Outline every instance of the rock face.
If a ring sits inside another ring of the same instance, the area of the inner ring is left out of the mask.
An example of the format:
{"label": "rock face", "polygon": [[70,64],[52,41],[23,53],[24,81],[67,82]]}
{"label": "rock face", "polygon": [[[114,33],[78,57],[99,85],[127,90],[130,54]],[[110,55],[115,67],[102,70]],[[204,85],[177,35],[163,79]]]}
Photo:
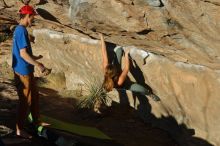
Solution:
{"label": "rock face", "polygon": [[94,37],[96,32],[101,32],[106,35],[107,41],[126,46],[132,45],[153,53],[158,55],[152,55],[147,59],[147,63],[143,66],[139,64],[146,83],[152,87],[153,89],[162,100],[161,105],[152,103],[152,112],[159,117],[163,115],[172,115],[180,123],[184,123],[189,127],[195,129],[196,136],[203,138],[216,145],[220,145],[219,128],[218,124],[220,120],[217,115],[219,111],[218,107],[220,103],[218,102],[220,85],[220,35],[220,19],[219,15],[220,9],[220,2],[217,0],[183,0],[179,1],[175,0],[111,0],[107,1],[101,0],[70,0],[70,16],[74,24],[84,33]]}
{"label": "rock face", "polygon": [[71,7],[70,8],[70,13],[73,23],[77,24],[79,28],[88,34],[93,35],[95,31],[101,32],[109,36],[110,36],[109,41],[119,44],[139,46],[149,51],[166,56],[168,58],[173,60],[207,66],[213,69],[220,69],[220,50],[219,37],[218,35],[220,30],[219,15],[220,10],[219,8],[220,2],[212,0],[208,1],[202,0],[185,0],[181,1],[171,0],[111,0],[107,2],[102,0],[99,1],[95,0],[70,0]]}
{"label": "rock face", "polygon": [[[51,67],[55,76],[58,75],[59,77],[54,78],[62,78],[66,83],[66,87],[64,87],[62,82],[62,88],[75,89],[82,84],[87,80],[88,80],[92,77],[96,78],[100,77],[101,71],[100,72],[101,64],[101,57],[100,59],[101,54],[99,45],[99,41],[81,37],[77,35],[71,34],[63,34],[59,32],[52,31],[45,29],[40,30],[36,30],[33,32],[36,38],[36,44],[32,47],[37,48],[34,52],[41,54],[47,54],[43,57],[45,58],[43,62],[49,67]],[[61,82],[57,82],[54,84],[58,84]],[[53,76],[51,80],[54,80]],[[50,75],[49,78],[50,80]]]}
{"label": "rock face", "polygon": [[[197,144],[187,137],[184,132],[177,130],[179,125],[185,125],[189,129],[194,129],[196,137],[202,138],[213,144],[218,145],[219,141],[219,124],[220,119],[218,115],[220,103],[218,102],[220,87],[220,72],[201,65],[197,65],[174,61],[160,55],[149,53],[144,65],[143,64],[143,51],[135,47],[135,51],[131,51],[131,57],[137,61],[129,75],[132,80],[143,83],[143,80],[153,89],[154,93],[160,97],[161,102],[154,102],[151,98],[142,97],[145,99],[138,98],[136,99],[132,97],[132,94],[127,93],[129,104],[138,110],[142,118],[154,125],[169,131],[178,142],[183,145],[199,145],[197,140]],[[64,74],[67,89],[76,89],[87,81],[93,78],[102,80],[103,76],[101,69],[101,51],[99,41],[82,37],[72,34],[65,34],[44,29],[45,30],[35,30],[34,34],[36,38],[36,42],[34,46],[34,52],[40,52],[47,55],[43,61],[46,65],[52,67],[54,74]],[[175,119],[175,125],[173,129],[173,123],[166,119],[164,123],[163,121],[164,117],[171,117]],[[117,93],[113,100],[117,102],[122,102]],[[124,47],[124,49],[130,48],[132,47]],[[132,72],[136,70],[136,74]]]}
{"label": "rock face", "polygon": [[[107,41],[122,46],[126,49],[134,48],[131,55],[136,62],[133,69],[129,75],[132,80],[148,85],[153,89],[154,93],[160,97],[161,102],[155,102],[147,98],[133,98],[131,93],[127,93],[129,104],[138,110],[142,118],[153,123],[154,125],[169,131],[174,138],[178,141],[180,145],[220,145],[220,119],[218,115],[220,104],[218,100],[220,93],[220,45],[219,41],[220,23],[219,10],[220,2],[217,0],[183,0],[179,1],[175,0],[111,0],[107,1],[101,0],[70,0],[70,9],[69,13],[75,29],[87,36],[97,38],[97,32],[103,32]],[[44,61],[47,65],[53,67],[53,74],[61,74],[66,86],[61,88],[73,89],[77,88],[83,84],[87,79],[96,78],[102,80],[103,74],[101,71],[101,53],[99,41],[87,37],[83,37],[73,34],[65,34],[48,30],[35,30],[36,42],[34,46],[35,50],[40,52],[44,51],[47,55]],[[182,127],[186,127],[183,129],[194,129],[196,140],[192,140],[192,132],[190,137],[188,132],[175,130]],[[113,101],[122,102],[117,93]],[[147,52],[149,56],[143,61],[143,52]],[[173,128],[173,124],[169,121],[175,121],[177,128]]]}
{"label": "rock face", "polygon": [[[177,142],[183,146],[198,146],[203,145],[207,146],[212,145],[220,146],[220,123],[219,110],[220,104],[219,100],[220,90],[220,46],[219,39],[220,25],[219,8],[220,4],[219,0],[107,0],[70,0],[69,3],[65,0],[47,0],[50,2],[46,5],[39,5],[38,7],[46,10],[57,17],[63,25],[59,24],[54,23],[49,28],[53,29],[57,27],[57,32],[46,29],[36,30],[33,32],[36,38],[35,44],[33,44],[33,51],[36,55],[41,54],[45,56],[42,61],[48,68],[52,68],[52,74],[47,77],[50,82],[51,86],[57,90],[82,88],[83,84],[89,80],[91,81],[95,79],[102,80],[103,76],[101,65],[101,51],[99,41],[95,39],[98,32],[102,32],[108,42],[123,46],[124,49],[131,49],[131,56],[137,62],[133,62],[133,67],[129,75],[130,79],[141,84],[146,84],[150,86],[155,94],[159,96],[161,102],[155,102],[149,97],[135,95],[128,91],[124,95],[124,91],[113,91],[113,101],[129,105],[137,110],[141,118],[147,122],[151,122],[153,126],[159,127],[168,131]],[[66,8],[70,4],[69,13],[73,26],[66,28],[69,24],[65,17],[66,11],[61,10]],[[37,28],[47,27],[51,22],[44,22],[38,17],[36,24],[42,23]],[[1,31],[10,29],[5,20],[1,19],[2,24]],[[8,5],[21,6],[21,3],[16,1],[7,1]],[[5,56],[0,62],[7,60],[8,64],[12,64],[9,56]],[[55,10],[53,6],[57,4],[66,6],[61,9],[58,5]],[[7,54],[5,48],[0,54]],[[35,4],[39,0],[33,0],[31,4]],[[6,14],[6,9],[2,9],[2,13]],[[12,7],[11,11],[18,12]],[[110,52],[114,49],[109,48]],[[60,32],[69,32],[69,34],[65,33]],[[2,7],[2,0],[0,4]]]}

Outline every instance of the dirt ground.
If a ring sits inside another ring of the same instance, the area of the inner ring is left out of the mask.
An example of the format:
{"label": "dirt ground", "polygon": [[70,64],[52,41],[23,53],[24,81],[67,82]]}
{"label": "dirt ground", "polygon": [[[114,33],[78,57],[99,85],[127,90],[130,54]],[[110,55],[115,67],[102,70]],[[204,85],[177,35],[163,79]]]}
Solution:
{"label": "dirt ground", "polygon": [[[44,88],[40,88],[41,98],[40,103],[40,107],[41,113],[66,122],[87,126],[95,127],[100,130],[113,139],[122,144],[126,146],[146,146],[150,145],[155,146],[173,146],[176,144],[172,139],[167,132],[153,127],[149,124],[143,122],[137,115],[136,111],[131,108],[125,107],[115,104],[101,115],[96,114],[92,112],[86,111],[78,111],[74,109],[77,98],[71,97],[63,97],[57,92],[51,89]],[[14,129],[16,113],[17,99],[17,95],[14,86],[12,85],[12,81],[6,78],[0,78],[0,88],[1,92],[0,103],[0,124],[10,128],[10,129]],[[34,139],[30,141],[26,141],[21,139],[15,138],[8,138],[3,138],[8,145],[15,145],[12,143],[16,143],[16,145],[40,145],[42,141]]]}

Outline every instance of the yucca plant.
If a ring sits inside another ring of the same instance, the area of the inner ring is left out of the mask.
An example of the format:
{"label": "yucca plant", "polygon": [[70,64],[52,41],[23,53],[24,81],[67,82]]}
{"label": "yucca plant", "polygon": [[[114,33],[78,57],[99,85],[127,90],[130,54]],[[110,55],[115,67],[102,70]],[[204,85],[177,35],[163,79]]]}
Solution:
{"label": "yucca plant", "polygon": [[110,99],[110,97],[105,89],[103,88],[102,83],[99,79],[92,78],[94,79],[92,80],[93,81],[89,80],[88,81],[84,83],[85,87],[85,91],[86,95],[84,97],[79,103],[77,107],[80,108],[85,108],[92,109],[96,112],[99,111],[100,106],[103,105],[107,105],[107,104]]}

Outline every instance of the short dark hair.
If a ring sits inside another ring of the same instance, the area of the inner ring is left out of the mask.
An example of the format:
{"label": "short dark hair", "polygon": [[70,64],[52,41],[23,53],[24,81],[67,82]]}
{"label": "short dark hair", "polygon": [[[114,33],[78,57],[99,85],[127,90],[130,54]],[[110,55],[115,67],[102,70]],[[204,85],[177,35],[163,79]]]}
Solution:
{"label": "short dark hair", "polygon": [[20,14],[20,19],[21,19],[25,18],[27,14]]}
{"label": "short dark hair", "polygon": [[[20,19],[22,19],[26,17],[26,15],[28,15],[28,14],[24,14],[20,14]],[[29,14],[30,17],[31,16],[34,14]]]}

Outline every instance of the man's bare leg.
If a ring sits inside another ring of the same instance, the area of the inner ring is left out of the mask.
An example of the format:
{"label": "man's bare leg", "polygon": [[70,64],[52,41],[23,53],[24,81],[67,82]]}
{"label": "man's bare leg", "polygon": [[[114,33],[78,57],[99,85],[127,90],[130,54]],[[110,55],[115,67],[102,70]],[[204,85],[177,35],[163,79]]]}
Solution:
{"label": "man's bare leg", "polygon": [[32,136],[23,130],[24,127],[24,123],[27,111],[27,105],[24,103],[20,102],[19,104],[17,116],[16,129],[16,135],[20,137],[29,139],[33,137]]}

